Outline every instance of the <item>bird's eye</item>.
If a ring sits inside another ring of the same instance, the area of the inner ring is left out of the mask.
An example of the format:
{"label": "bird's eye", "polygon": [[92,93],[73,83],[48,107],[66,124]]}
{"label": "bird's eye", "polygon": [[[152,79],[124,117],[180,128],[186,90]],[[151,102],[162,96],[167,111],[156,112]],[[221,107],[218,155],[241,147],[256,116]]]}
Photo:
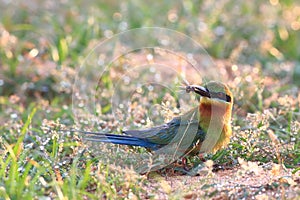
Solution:
{"label": "bird's eye", "polygon": [[224,93],[220,92],[218,92],[217,95],[219,98],[224,98]]}

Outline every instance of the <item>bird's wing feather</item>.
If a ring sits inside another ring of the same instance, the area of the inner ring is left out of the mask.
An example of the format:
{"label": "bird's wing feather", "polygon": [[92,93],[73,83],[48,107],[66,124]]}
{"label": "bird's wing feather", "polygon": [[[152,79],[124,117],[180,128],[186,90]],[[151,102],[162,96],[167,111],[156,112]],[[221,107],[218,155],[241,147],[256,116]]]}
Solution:
{"label": "bird's wing feather", "polygon": [[147,147],[145,148],[156,149],[160,147],[156,144],[150,142],[146,139],[134,137],[132,136],[122,135],[110,134],[94,132],[82,132],[85,133],[85,140],[99,142],[111,143],[125,145],[138,146]]}
{"label": "bird's wing feather", "polygon": [[198,110],[193,109],[186,114],[179,117],[176,117],[169,122],[165,124],[155,127],[147,129],[139,130],[133,130],[123,131],[124,135],[117,135],[113,134],[92,132],[80,131],[79,132],[85,133],[86,137],[85,138],[86,140],[102,142],[109,142],[117,144],[121,144],[137,146],[141,146],[155,150],[161,147],[170,143],[177,145],[178,150],[183,149],[184,152],[187,149],[192,148],[198,141],[202,142],[205,137],[205,133],[199,125]]}
{"label": "bird's wing feather", "polygon": [[[196,125],[196,130],[198,129],[199,121],[198,119],[192,118],[191,114],[196,115],[198,115],[197,110],[193,109],[192,111],[185,115],[180,117],[176,117],[169,122],[165,124],[155,127],[147,129],[139,130],[133,130],[123,131],[124,134],[139,138],[145,138],[149,141],[157,144],[164,145],[168,144],[174,139],[178,132],[178,131],[180,127],[181,132],[182,132],[187,129],[187,128],[191,130],[191,127],[195,127]],[[194,139],[193,137],[192,140]]]}

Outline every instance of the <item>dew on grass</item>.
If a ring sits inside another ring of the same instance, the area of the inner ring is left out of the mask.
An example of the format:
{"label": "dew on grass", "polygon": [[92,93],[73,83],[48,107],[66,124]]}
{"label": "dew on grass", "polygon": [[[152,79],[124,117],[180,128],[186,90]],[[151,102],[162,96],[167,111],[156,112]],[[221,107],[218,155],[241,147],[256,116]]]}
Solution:
{"label": "dew on grass", "polygon": [[78,104],[78,107],[83,108],[84,107],[84,103],[82,102]]}
{"label": "dew on grass", "polygon": [[124,82],[127,86],[129,84],[131,80],[129,76],[124,76],[123,79]]}
{"label": "dew on grass", "polygon": [[13,113],[9,116],[13,119],[15,119],[19,116],[15,113]]}
{"label": "dew on grass", "polygon": [[[152,54],[148,54],[146,57],[148,61],[152,61],[153,59],[153,55]],[[150,68],[150,72],[151,70],[151,68],[152,68],[156,69],[153,67]]]}
{"label": "dew on grass", "polygon": [[18,168],[18,172],[24,172],[25,168],[22,166]]}

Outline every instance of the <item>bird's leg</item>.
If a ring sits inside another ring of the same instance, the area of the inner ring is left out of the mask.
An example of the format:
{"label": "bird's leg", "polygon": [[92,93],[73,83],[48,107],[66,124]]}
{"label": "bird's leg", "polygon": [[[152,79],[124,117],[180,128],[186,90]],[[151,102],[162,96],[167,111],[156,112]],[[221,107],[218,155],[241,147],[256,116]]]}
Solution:
{"label": "bird's leg", "polygon": [[204,157],[204,154],[203,153],[199,153],[198,156],[199,160],[203,162],[207,161],[206,160]]}
{"label": "bird's leg", "polygon": [[174,164],[175,164],[174,169],[174,171],[179,172],[181,174],[189,174],[190,170],[190,168],[189,168],[187,163],[187,159],[186,157],[182,157],[181,159],[176,161]]}
{"label": "bird's leg", "polygon": [[185,157],[183,157],[181,161],[182,161],[183,169],[187,171],[189,170],[188,166],[187,165],[187,158]]}

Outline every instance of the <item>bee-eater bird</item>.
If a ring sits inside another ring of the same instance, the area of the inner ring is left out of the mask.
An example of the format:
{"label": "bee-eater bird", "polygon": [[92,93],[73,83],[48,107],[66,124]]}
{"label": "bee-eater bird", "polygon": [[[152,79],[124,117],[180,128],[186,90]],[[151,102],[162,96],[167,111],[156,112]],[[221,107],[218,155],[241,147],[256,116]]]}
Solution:
{"label": "bee-eater bird", "polygon": [[199,106],[195,108],[183,115],[174,118],[169,122],[165,124],[151,128],[140,130],[130,130],[122,131],[122,135],[103,133],[79,131],[86,134],[85,140],[125,145],[144,147],[152,151],[156,151],[168,145],[173,144],[182,152],[180,157],[184,157],[187,155],[193,155],[208,152],[214,152],[225,146],[229,143],[232,132],[230,121],[231,121],[233,102],[233,97],[231,92],[227,86],[221,82],[209,81],[204,87],[196,85],[189,85],[185,87],[186,93],[193,92],[201,96]]}

